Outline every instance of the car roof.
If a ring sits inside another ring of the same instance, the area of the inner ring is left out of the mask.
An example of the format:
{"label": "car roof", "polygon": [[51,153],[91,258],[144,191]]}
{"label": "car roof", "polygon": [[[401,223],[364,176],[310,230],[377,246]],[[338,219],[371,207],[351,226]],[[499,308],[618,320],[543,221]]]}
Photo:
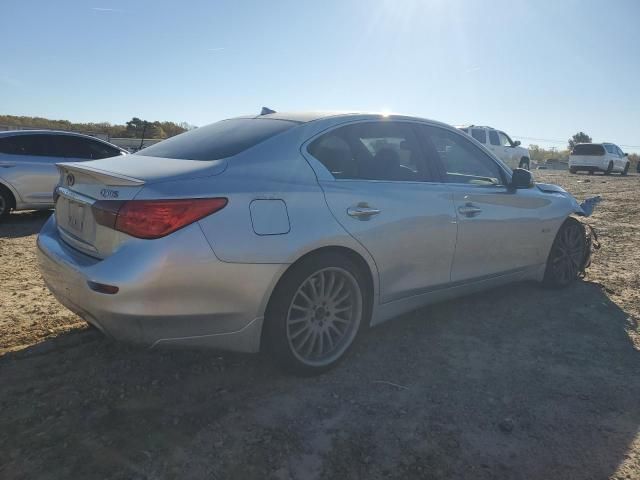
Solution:
{"label": "car roof", "polygon": [[300,111],[298,112],[278,112],[262,115],[234,117],[237,118],[271,119],[295,122],[300,124],[323,120],[339,118],[353,120],[362,120],[386,118],[393,120],[404,120],[426,122],[451,128],[451,126],[442,122],[437,121],[422,117],[404,115],[395,113],[379,112],[334,111]]}
{"label": "car roof", "polygon": [[103,140],[98,137],[93,136],[76,132],[64,131],[57,130],[37,129],[26,129],[24,130],[12,130],[0,131],[0,136],[9,136],[31,134],[46,134],[63,135],[76,136],[101,140]]}

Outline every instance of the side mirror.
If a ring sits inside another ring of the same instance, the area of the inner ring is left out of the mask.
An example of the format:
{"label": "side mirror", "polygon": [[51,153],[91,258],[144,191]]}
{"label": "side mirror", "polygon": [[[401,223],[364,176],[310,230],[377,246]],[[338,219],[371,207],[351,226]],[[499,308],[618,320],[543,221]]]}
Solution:
{"label": "side mirror", "polygon": [[521,168],[513,169],[512,176],[510,186],[513,189],[524,189],[533,187],[534,184],[533,177],[530,171]]}
{"label": "side mirror", "polygon": [[517,141],[514,141],[514,146],[516,147],[521,145],[521,142],[519,140],[515,140]]}

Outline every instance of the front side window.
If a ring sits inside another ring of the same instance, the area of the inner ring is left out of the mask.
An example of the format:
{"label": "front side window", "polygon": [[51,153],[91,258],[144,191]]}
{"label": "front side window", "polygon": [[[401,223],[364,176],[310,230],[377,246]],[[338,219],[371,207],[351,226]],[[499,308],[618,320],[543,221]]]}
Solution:
{"label": "front side window", "polygon": [[501,145],[501,143],[499,137],[498,132],[494,130],[490,130],[489,132],[489,136],[490,144],[493,145],[497,146]]}
{"label": "front side window", "polygon": [[504,184],[502,171],[498,164],[475,145],[462,136],[445,129],[434,127],[425,127],[425,142],[427,146],[427,152],[437,156],[444,170],[445,179],[446,183],[458,183],[485,186],[495,186]]}
{"label": "front side window", "polygon": [[15,155],[36,156],[53,156],[49,139],[50,135],[32,134],[28,134],[24,135],[16,135],[0,139],[0,153]]}
{"label": "front side window", "polygon": [[480,142],[480,143],[485,144],[487,139],[486,132],[484,129],[473,129],[471,130],[473,138]]}
{"label": "front side window", "polygon": [[617,153],[619,157],[624,157],[624,153],[620,148],[616,146],[615,148],[616,148]]}
{"label": "front side window", "polygon": [[616,153],[615,151],[615,147],[612,145],[608,144],[604,144],[604,146],[607,151],[607,152],[612,154]]}
{"label": "front side window", "polygon": [[393,181],[425,181],[428,176],[418,141],[411,124],[386,121],[353,124],[335,129],[313,141],[307,151],[317,159],[338,179],[351,179]]}
{"label": "front side window", "polygon": [[508,147],[512,146],[512,143],[510,138],[503,132],[498,132],[501,147],[502,146]]}

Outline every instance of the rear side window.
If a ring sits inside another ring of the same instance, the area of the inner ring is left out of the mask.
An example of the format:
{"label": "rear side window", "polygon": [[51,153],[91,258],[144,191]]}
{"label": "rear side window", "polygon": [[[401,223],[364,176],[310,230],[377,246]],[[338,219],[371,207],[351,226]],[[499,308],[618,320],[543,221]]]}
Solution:
{"label": "rear side window", "polygon": [[67,158],[90,159],[100,159],[119,155],[119,151],[114,148],[97,141],[81,137],[66,135],[54,135],[53,140],[57,148],[58,154]]}
{"label": "rear side window", "polygon": [[489,136],[490,144],[493,145],[499,146],[500,144],[500,140],[497,131],[493,130],[490,130],[489,132]]}
{"label": "rear side window", "polygon": [[225,120],[189,131],[158,143],[137,153],[139,155],[178,159],[199,160],[216,160],[236,155],[264,141],[297,125],[299,122],[262,118],[251,118],[249,119],[235,119]]}
{"label": "rear side window", "polygon": [[483,144],[486,144],[487,139],[486,132],[485,130],[481,129],[472,129],[472,137],[478,141]]}
{"label": "rear side window", "polygon": [[602,145],[596,144],[579,144],[574,147],[572,153],[573,155],[577,155],[598,156],[605,155],[605,150]]}
{"label": "rear side window", "polygon": [[8,137],[0,138],[0,153],[15,155],[36,156],[56,156],[50,141],[50,135],[29,135],[16,135]]}
{"label": "rear side window", "polygon": [[338,179],[349,179],[391,181],[424,181],[428,179],[428,173],[415,131],[409,123],[380,121],[359,123],[338,128],[314,140],[308,148],[309,153],[317,159]]}

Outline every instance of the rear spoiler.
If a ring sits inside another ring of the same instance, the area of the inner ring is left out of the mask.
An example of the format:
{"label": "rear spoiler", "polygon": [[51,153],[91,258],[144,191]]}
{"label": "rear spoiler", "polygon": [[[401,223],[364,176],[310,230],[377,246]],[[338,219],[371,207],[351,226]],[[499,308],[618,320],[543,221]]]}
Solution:
{"label": "rear spoiler", "polygon": [[56,165],[60,174],[61,184],[66,171],[67,173],[74,172],[90,175],[105,185],[114,186],[141,186],[145,184],[145,181],[116,173],[104,171],[96,168],[87,166],[77,162],[70,162],[68,163],[57,163]]}

